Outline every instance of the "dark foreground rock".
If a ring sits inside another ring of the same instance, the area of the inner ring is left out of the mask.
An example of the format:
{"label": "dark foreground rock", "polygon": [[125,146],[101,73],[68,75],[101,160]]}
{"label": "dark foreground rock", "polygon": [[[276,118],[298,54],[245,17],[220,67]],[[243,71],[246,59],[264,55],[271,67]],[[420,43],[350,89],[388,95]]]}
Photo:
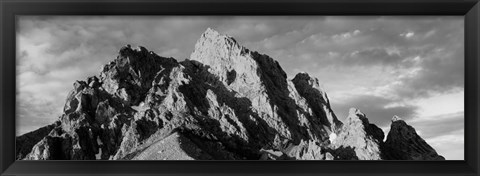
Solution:
{"label": "dark foreground rock", "polygon": [[57,124],[52,124],[40,128],[36,130],[29,132],[18,137],[16,137],[16,155],[17,153],[16,159],[21,159],[25,158],[26,155],[30,153],[34,145],[36,144],[51,132],[52,130],[56,125]]}
{"label": "dark foreground rock", "polygon": [[[104,66],[99,75],[75,82],[66,100],[64,111],[56,125],[35,133],[34,144],[19,143],[18,159],[37,160],[91,160],[95,159],[112,160],[212,159],[221,160],[296,160],[381,159],[384,154],[393,151],[405,151],[401,156],[412,154],[408,145],[402,145],[400,150],[392,144],[399,140],[387,140],[388,146],[382,148],[384,135],[381,129],[369,123],[365,115],[358,110],[352,110],[345,124],[339,121],[330,106],[330,102],[326,93],[319,85],[319,81],[306,73],[299,73],[290,81],[278,62],[266,55],[251,51],[238,44],[233,38],[208,29],[199,39],[189,60],[179,62],[172,58],[161,57],[143,47],[134,48],[125,45],[119,52],[117,58]],[[401,159],[431,159],[426,157],[397,157]],[[388,136],[400,138],[396,133]]]}
{"label": "dark foreground rock", "polygon": [[391,128],[384,146],[384,158],[388,160],[446,160],[443,156],[438,155],[437,152],[418,135],[413,127],[407,124],[401,119],[395,116],[392,120]]}

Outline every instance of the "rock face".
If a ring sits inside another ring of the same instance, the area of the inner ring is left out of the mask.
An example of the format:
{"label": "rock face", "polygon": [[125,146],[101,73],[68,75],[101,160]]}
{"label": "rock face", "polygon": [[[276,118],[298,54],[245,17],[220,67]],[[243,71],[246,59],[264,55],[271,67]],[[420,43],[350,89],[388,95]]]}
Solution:
{"label": "rock face", "polygon": [[[58,123],[48,128],[49,133],[39,133],[34,145],[24,145],[18,153],[18,159],[37,160],[61,159],[143,160],[178,159],[263,160],[287,160],[382,159],[383,134],[382,130],[370,123],[364,114],[357,110],[352,110],[345,124],[339,121],[332,110],[326,92],[320,88],[318,79],[312,77],[306,73],[299,73],[290,81],[278,62],[268,56],[247,49],[237,43],[232,37],[220,34],[212,29],[208,29],[197,42],[189,60],[178,62],[172,58],[163,58],[142,47],[134,48],[128,45],[120,49],[117,58],[104,66],[99,75],[90,77],[83,81],[76,81],[66,100],[64,114],[60,116]],[[405,149],[409,147],[399,149],[392,145],[383,148],[392,151]],[[399,138],[403,133],[394,133],[392,137]],[[394,144],[396,140],[387,140],[387,144]]]}
{"label": "rock face", "polygon": [[384,158],[391,160],[445,160],[445,158],[437,154],[437,152],[419,136],[416,132],[414,128],[407,124],[401,119],[396,116],[393,116],[392,121],[391,128],[384,146]]}
{"label": "rock face", "polygon": [[380,146],[382,145],[384,136],[383,131],[374,124],[370,124],[368,120],[365,115],[357,109],[351,107],[349,114],[343,127],[339,134],[332,142],[332,147],[340,152],[339,148],[353,148],[355,156],[349,156],[352,158],[357,158],[361,160],[378,160],[382,159],[381,156]]}
{"label": "rock face", "polygon": [[16,159],[20,159],[25,158],[27,154],[31,152],[32,147],[49,134],[52,129],[57,125],[55,124],[51,124],[25,134],[16,138],[16,155],[17,153]]}

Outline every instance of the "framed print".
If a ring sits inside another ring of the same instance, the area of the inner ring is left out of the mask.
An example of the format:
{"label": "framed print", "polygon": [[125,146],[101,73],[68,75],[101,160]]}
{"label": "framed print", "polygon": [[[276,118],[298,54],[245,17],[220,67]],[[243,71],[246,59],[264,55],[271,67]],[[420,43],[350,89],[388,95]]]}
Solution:
{"label": "framed print", "polygon": [[247,174],[290,175],[478,175],[478,80],[479,8],[478,1],[334,1],[201,1],[171,1],[2,1],[1,38],[1,126],[1,175],[243,175]]}

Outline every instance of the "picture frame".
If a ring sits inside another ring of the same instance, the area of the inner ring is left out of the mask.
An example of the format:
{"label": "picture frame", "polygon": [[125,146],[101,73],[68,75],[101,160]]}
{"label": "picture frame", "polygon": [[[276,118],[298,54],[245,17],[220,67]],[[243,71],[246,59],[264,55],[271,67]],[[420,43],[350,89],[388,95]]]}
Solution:
{"label": "picture frame", "polygon": [[[1,53],[0,92],[0,170],[1,176],[14,175],[195,175],[377,175],[459,175],[472,176],[479,175],[480,160],[479,111],[479,82],[480,54],[479,50],[480,44],[480,4],[478,0],[321,0],[232,0],[228,1],[214,0],[197,1],[193,0],[142,0],[138,1],[126,0],[81,1],[77,0],[0,0],[1,17],[0,26]],[[170,15],[293,15],[400,15],[404,16],[431,15],[456,15],[465,17],[465,161],[460,161],[15,161],[15,126],[16,86],[15,79],[16,17],[22,15]]]}

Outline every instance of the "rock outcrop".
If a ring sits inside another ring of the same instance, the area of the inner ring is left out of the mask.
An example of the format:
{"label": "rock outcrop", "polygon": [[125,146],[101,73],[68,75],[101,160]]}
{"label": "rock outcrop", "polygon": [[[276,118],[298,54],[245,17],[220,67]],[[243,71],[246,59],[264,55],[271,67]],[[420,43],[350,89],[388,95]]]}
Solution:
{"label": "rock outcrop", "polygon": [[414,128],[407,124],[403,120],[396,116],[393,116],[392,121],[391,128],[386,139],[383,151],[384,158],[388,160],[446,160],[443,156],[438,155],[436,151],[419,136],[416,132]]}
{"label": "rock outcrop", "polygon": [[[67,97],[64,109],[64,113],[59,119],[60,124],[53,129],[49,134],[33,147],[32,152],[24,159],[113,159],[124,139],[133,130],[140,139],[155,127],[160,125],[156,123],[149,123],[141,119],[134,120],[136,110],[132,108],[136,106],[144,100],[152,86],[155,77],[164,71],[168,72],[173,66],[179,64],[172,58],[165,58],[158,56],[142,47],[136,49],[126,46],[119,51],[119,55],[115,60],[104,66],[99,79],[95,76],[87,78],[87,81],[76,81],[73,85],[73,89]],[[131,127],[138,127],[134,129]]]}
{"label": "rock outcrop", "polygon": [[383,140],[384,136],[383,131],[374,124],[370,124],[368,120],[365,115],[357,109],[351,108],[343,128],[337,136],[332,142],[332,148],[340,152],[346,150],[343,148],[352,148],[355,152],[354,151],[355,156],[351,156],[351,158],[357,158],[361,160],[378,160],[382,159],[381,156],[382,153],[380,148],[383,144]]}
{"label": "rock outcrop", "polygon": [[40,128],[36,130],[27,133],[16,138],[16,155],[17,153],[16,159],[21,159],[26,157],[26,155],[30,153],[34,145],[36,144],[51,132],[51,131],[56,125],[57,124],[52,124]]}
{"label": "rock outcrop", "polygon": [[[161,57],[143,47],[133,48],[128,45],[120,49],[117,58],[104,66],[99,75],[90,77],[83,81],[76,81],[66,100],[64,111],[56,125],[49,127],[49,134],[40,132],[34,144],[24,145],[18,153],[18,159],[36,160],[67,159],[138,160],[182,159],[253,160],[319,160],[354,159],[382,159],[383,131],[369,122],[365,115],[357,110],[352,110],[345,124],[339,121],[330,106],[330,102],[326,93],[319,85],[319,81],[306,73],[299,73],[290,81],[278,62],[266,55],[246,49],[229,36],[223,35],[211,29],[207,29],[197,42],[194,51],[189,59],[179,62],[172,58]],[[396,140],[387,140],[388,144],[394,144]]]}

